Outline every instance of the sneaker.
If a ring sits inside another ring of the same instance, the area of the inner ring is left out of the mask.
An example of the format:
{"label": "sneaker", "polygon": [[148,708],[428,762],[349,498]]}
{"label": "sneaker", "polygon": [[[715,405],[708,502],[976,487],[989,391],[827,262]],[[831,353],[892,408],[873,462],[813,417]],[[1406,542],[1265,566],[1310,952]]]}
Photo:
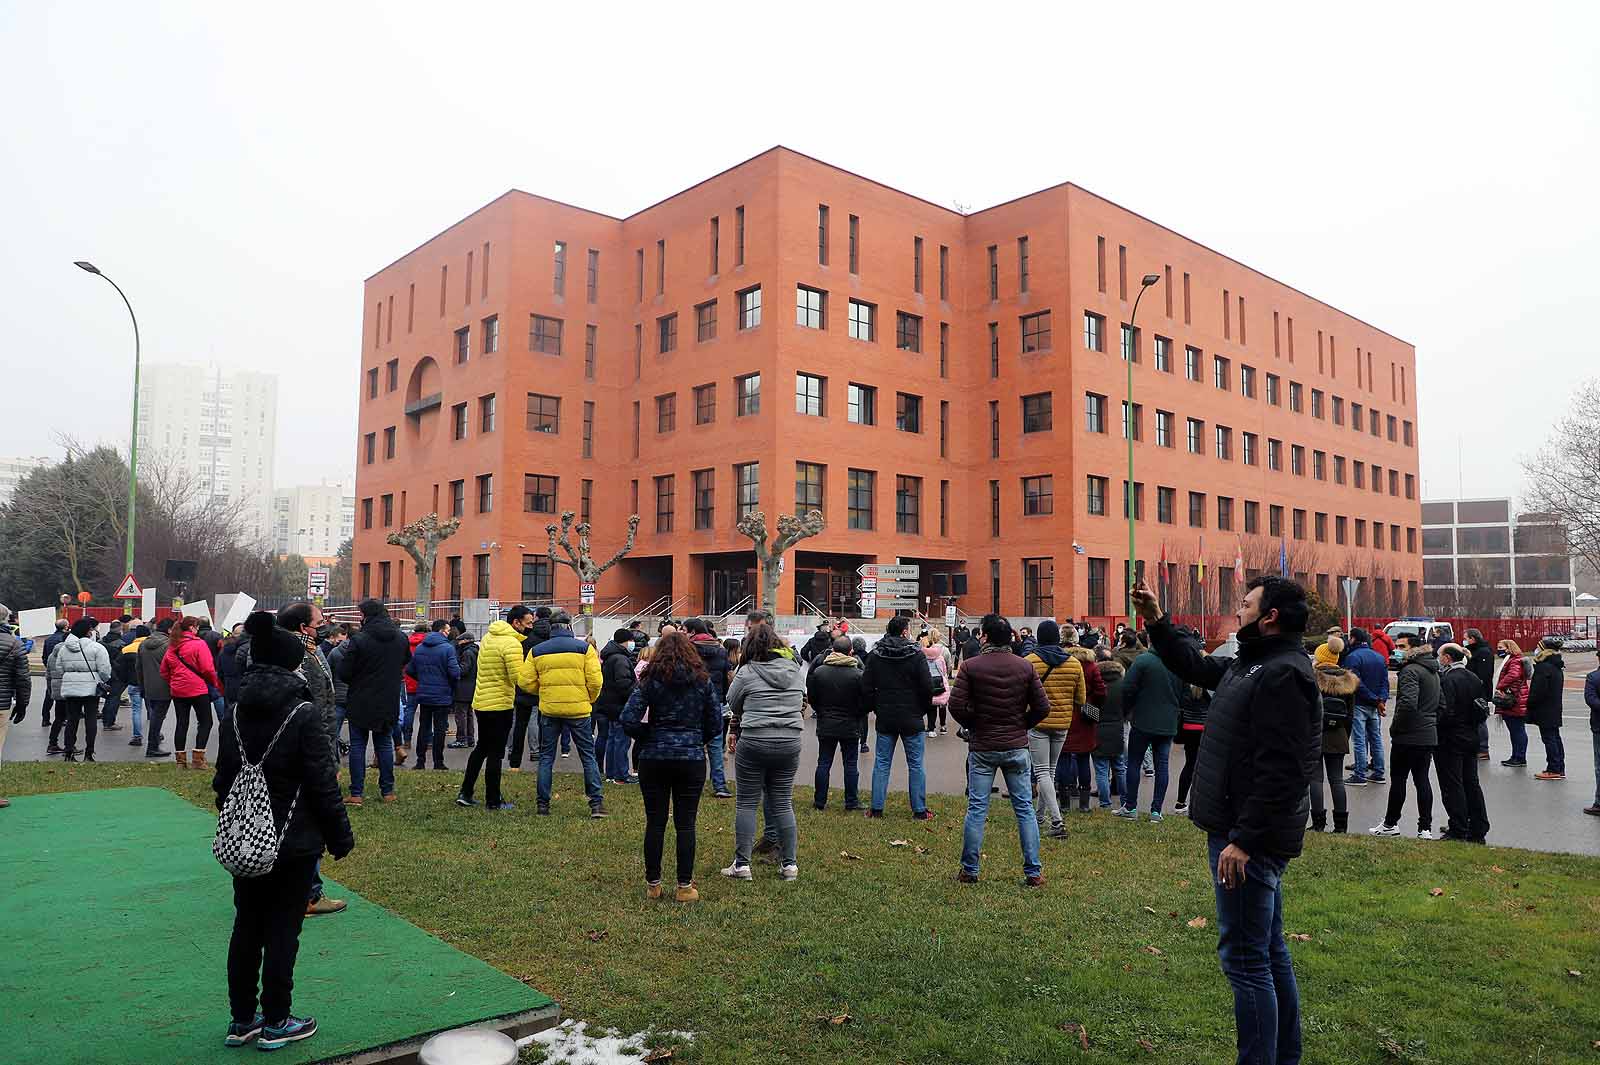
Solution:
{"label": "sneaker", "polygon": [[1526,767],[1527,763],[1525,759],[1518,759],[1512,758],[1501,761],[1501,765],[1505,767],[1519,768]]}
{"label": "sneaker", "polygon": [[64,753],[64,749],[60,747],[58,743],[50,743],[47,747],[47,755],[60,755]]}
{"label": "sneaker", "polygon": [[562,751],[560,756],[563,758],[571,758],[571,750],[568,751]]}
{"label": "sneaker", "polygon": [[1545,781],[1557,781],[1565,779],[1565,774],[1548,771],[1535,774],[1535,779]]}
{"label": "sneaker", "polygon": [[1164,820],[1161,812],[1152,810],[1149,815],[1149,820],[1153,823],[1158,823]]}
{"label": "sneaker", "polygon": [[171,757],[173,752],[163,749],[157,749],[153,750],[147,749],[145,753],[145,758],[166,758]]}
{"label": "sneaker", "polygon": [[1431,829],[1420,829],[1417,833],[1417,839],[1429,841],[1433,841],[1438,838]]}
{"label": "sneaker", "polygon": [[512,801],[503,801],[497,806],[488,806],[486,809],[498,811],[511,811],[515,810],[515,805]]}
{"label": "sneaker", "polygon": [[1139,816],[1137,810],[1132,809],[1122,806],[1118,806],[1115,811],[1116,816],[1125,820],[1137,821]]}
{"label": "sneaker", "polygon": [[224,1043],[225,1047],[241,1047],[256,1039],[261,1033],[265,1025],[264,1018],[261,1014],[257,1013],[252,1022],[241,1024],[237,1022],[230,1022]]}
{"label": "sneaker", "polygon": [[780,879],[787,881],[793,881],[798,879],[799,875],[799,869],[797,864],[793,863],[787,863],[782,866],[780,870]]}
{"label": "sneaker", "polygon": [[883,818],[884,814],[882,810],[867,809],[865,816],[871,819],[879,819]]}
{"label": "sneaker", "polygon": [[546,802],[540,802],[537,804],[536,813],[540,816],[551,816],[550,805]]}
{"label": "sneaker", "polygon": [[463,749],[467,748],[471,745],[462,740],[455,740],[450,742],[446,745],[448,749]]}
{"label": "sneaker", "polygon": [[1153,768],[1145,768],[1143,771],[1143,776],[1147,778],[1152,778],[1155,776],[1155,772]]}
{"label": "sneaker", "polygon": [[1382,784],[1386,782],[1386,777],[1380,773],[1375,773],[1368,777],[1368,782],[1372,784]]}
{"label": "sneaker", "polygon": [[455,801],[458,806],[471,808],[478,805],[478,802],[474,799],[465,795],[458,794]]}
{"label": "sneaker", "polygon": [[102,725],[102,731],[110,732],[113,731],[120,731],[124,729],[124,726],[118,724]]}
{"label": "sneaker", "polygon": [[948,730],[947,727],[940,727],[938,730],[938,734],[942,736],[948,734]]}
{"label": "sneaker", "polygon": [[606,819],[609,815],[603,803],[591,806],[590,818],[595,820]]}
{"label": "sneaker", "polygon": [[1352,775],[1345,778],[1344,783],[1347,787],[1358,787],[1367,786],[1369,782],[1365,777],[1359,777]]}
{"label": "sneaker", "polygon": [[137,747],[143,745],[144,741],[142,737],[135,735],[130,740],[128,746],[133,747]]}
{"label": "sneaker", "polygon": [[281,1024],[276,1025],[270,1024],[264,1025],[257,1043],[259,1049],[263,1051],[271,1051],[282,1048],[290,1043],[308,1038],[317,1032],[317,1024],[314,1018],[296,1018],[291,1016]]}
{"label": "sneaker", "polygon": [[326,896],[322,896],[307,903],[306,916],[328,915],[339,912],[347,908],[347,902],[343,900],[330,898]]}
{"label": "sneaker", "polygon": [[725,788],[717,789],[714,793],[714,798],[721,799],[729,799],[733,798],[733,794]]}
{"label": "sneaker", "polygon": [[962,870],[957,873],[955,880],[959,883],[968,884],[977,884],[979,880],[979,875]]}
{"label": "sneaker", "polygon": [[1023,883],[1023,887],[1043,887],[1046,882],[1042,874],[1026,876]]}
{"label": "sneaker", "polygon": [[1397,826],[1385,824],[1379,824],[1370,829],[1370,834],[1383,837],[1398,837],[1400,832]]}
{"label": "sneaker", "polygon": [[930,821],[935,818],[935,814],[929,810],[925,810],[913,814],[913,819],[920,821]]}
{"label": "sneaker", "polygon": [[750,881],[754,878],[749,865],[736,862],[720,870],[722,875],[731,879]]}
{"label": "sneaker", "polygon": [[1068,831],[1064,824],[1057,824],[1050,829],[1048,834],[1049,838],[1058,839],[1064,839],[1068,838]]}
{"label": "sneaker", "polygon": [[1175,806],[1173,812],[1180,815],[1187,815],[1189,808],[1189,804],[1186,802],[1178,802]]}
{"label": "sneaker", "polygon": [[686,885],[678,885],[674,894],[675,901],[682,903],[692,903],[700,901],[700,894],[693,883]]}

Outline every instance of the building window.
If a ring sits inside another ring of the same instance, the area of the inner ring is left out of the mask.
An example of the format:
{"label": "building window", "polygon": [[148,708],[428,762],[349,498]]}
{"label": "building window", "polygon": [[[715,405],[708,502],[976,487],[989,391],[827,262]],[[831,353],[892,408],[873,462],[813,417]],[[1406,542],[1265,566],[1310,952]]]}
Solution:
{"label": "building window", "polygon": [[392,392],[398,389],[399,385],[399,359],[391,359],[386,365],[387,391]]}
{"label": "building window", "polygon": [[1292,445],[1290,450],[1291,458],[1291,473],[1295,476],[1305,476],[1305,448],[1301,445]]}
{"label": "building window", "polygon": [[1344,423],[1344,410],[1345,402],[1342,397],[1334,396],[1331,398],[1332,418],[1333,423],[1337,426],[1342,426]]}
{"label": "building window", "polygon": [[998,538],[1001,534],[1001,499],[1000,482],[996,480],[989,480],[990,504],[990,515],[991,537]]}
{"label": "building window", "polygon": [[694,499],[694,529],[699,530],[712,529],[714,521],[714,470],[705,469],[692,472]]}
{"label": "building window", "polygon": [[939,490],[939,536],[948,537],[949,494],[950,480],[941,480]]}
{"label": "building window", "polygon": [[1268,535],[1274,537],[1283,537],[1283,507],[1279,505],[1270,505],[1269,510],[1269,524]]}
{"label": "building window", "polygon": [[1352,402],[1351,405],[1351,426],[1352,430],[1358,433],[1362,430],[1363,424],[1363,409],[1361,404]]}
{"label": "building window", "polygon": [[530,327],[529,350],[560,356],[561,350],[563,324],[562,320],[534,314],[530,316]]}
{"label": "building window", "polygon": [[1242,459],[1245,465],[1250,466],[1256,465],[1258,460],[1257,447],[1258,438],[1257,434],[1246,432],[1242,434]]}
{"label": "building window", "polygon": [[1291,536],[1297,540],[1304,540],[1306,536],[1306,510],[1297,508],[1292,511],[1292,517]]}
{"label": "building window", "polygon": [[1281,441],[1269,438],[1267,450],[1268,469],[1273,471],[1282,472],[1282,445]]}
{"label": "building window", "polygon": [[1342,485],[1346,483],[1346,461],[1345,457],[1336,455],[1333,459],[1334,480],[1336,484]]}
{"label": "building window", "polygon": [[1091,475],[1087,477],[1087,511],[1089,515],[1102,516],[1106,515],[1106,498],[1108,487],[1108,478]]}
{"label": "building window", "polygon": [[876,340],[875,324],[876,318],[876,305],[851,298],[849,302],[849,320],[848,335],[853,339],[872,342]]}
{"label": "building window", "polygon": [[921,433],[921,411],[922,397],[905,393],[896,393],[896,428],[902,432]]}
{"label": "building window", "polygon": [[939,404],[939,454],[941,459],[948,458],[949,412],[949,401],[941,400]]}
{"label": "building window", "polygon": [[717,334],[717,300],[712,300],[695,306],[696,328],[696,342],[703,342],[715,339]]}
{"label": "building window", "polygon": [[760,373],[735,377],[736,397],[736,416],[744,416],[758,414],[760,407]]}
{"label": "building window", "polygon": [[585,331],[585,345],[584,372],[586,380],[595,380],[596,373],[597,327],[593,325],[587,325]]}
{"label": "building window", "polygon": [[734,466],[736,489],[736,520],[742,519],[755,511],[759,506],[759,463],[747,463]]}
{"label": "building window", "polygon": [[1218,496],[1216,500],[1216,526],[1219,531],[1233,531],[1233,501],[1232,497]]}
{"label": "building window", "polygon": [[819,265],[828,266],[828,232],[829,210],[828,206],[819,204],[817,211],[818,238],[817,243]]}
{"label": "building window", "polygon": [[372,367],[367,372],[367,383],[368,399],[374,399],[377,397],[379,390],[379,371],[377,367]]}
{"label": "building window", "polygon": [[1171,354],[1172,340],[1158,335],[1154,339],[1154,367],[1158,372],[1172,373]]}
{"label": "building window", "polygon": [[557,501],[558,478],[550,476],[528,474],[524,478],[524,513],[556,513]]}
{"label": "building window", "polygon": [[1052,347],[1051,336],[1051,320],[1049,311],[1044,311],[1021,317],[1022,353],[1048,350]]}
{"label": "building window", "polygon": [[1053,557],[1023,558],[1024,615],[1054,617],[1053,587]]}
{"label": "building window", "polygon": [[1190,527],[1199,528],[1205,528],[1206,502],[1206,494],[1192,491],[1188,493],[1188,522]]}
{"label": "building window", "polygon": [[376,454],[376,432],[366,434],[364,438],[364,463],[369,465],[374,463]]}
{"label": "building window", "polygon": [[1217,425],[1215,429],[1215,446],[1216,456],[1220,461],[1232,461],[1232,432],[1230,427]]}
{"label": "building window", "polygon": [[739,330],[750,329],[759,326],[761,321],[761,288],[757,286],[737,292],[736,296],[739,312]]}
{"label": "building window", "polygon": [[397,428],[392,426],[384,429],[384,459],[389,460],[396,458],[397,450]]}
{"label": "building window", "polygon": [[855,469],[848,469],[847,509],[847,525],[849,529],[870,530],[874,528],[873,514],[874,508],[875,472]]}
{"label": "building window", "polygon": [[1404,476],[1405,490],[1405,499],[1415,499],[1415,475],[1408,473]]}
{"label": "building window", "polygon": [[1312,467],[1313,477],[1318,480],[1326,480],[1327,475],[1326,464],[1327,457],[1325,452],[1318,450],[1312,452]]}
{"label": "building window", "polygon": [[[1143,482],[1135,482],[1132,488],[1132,516],[1137,520],[1144,521],[1143,502]],[[1123,481],[1124,520],[1129,516],[1129,506],[1130,498],[1129,485],[1127,481]]]}
{"label": "building window", "polygon": [[362,499],[362,529],[371,529],[373,524],[374,500],[370,497]]}
{"label": "building window", "polygon": [[998,378],[1000,371],[1000,346],[998,328],[998,323],[989,323],[988,328],[989,341],[990,371],[991,379]]}
{"label": "building window", "polygon": [[675,430],[675,421],[676,393],[669,393],[655,397],[657,429],[658,434],[670,432]]}
{"label": "building window", "polygon": [[1087,560],[1087,598],[1088,614],[1092,617],[1105,616],[1107,611],[1107,587],[1109,571],[1109,559],[1092,557]]}
{"label": "building window", "polygon": [[1410,447],[1413,446],[1413,425],[1408,419],[1402,422],[1402,438],[1404,446]]}
{"label": "building window", "polygon": [[482,319],[481,325],[482,343],[482,353],[486,355],[496,353],[498,349],[499,332],[498,325],[498,315]]}
{"label": "building window", "polygon": [[824,513],[824,504],[825,466],[817,463],[803,462],[796,462],[796,516],[803,516],[813,509]]}
{"label": "building window", "polygon": [[1321,419],[1325,417],[1324,408],[1324,404],[1325,394],[1319,389],[1311,389],[1311,414],[1313,418]]}
{"label": "building window", "polygon": [[1140,361],[1140,330],[1127,324],[1122,324],[1120,331],[1121,356],[1124,361],[1131,361],[1136,363]]}
{"label": "building window", "polygon": [[948,246],[941,245],[939,249],[939,298],[945,301],[949,300],[949,250]]}
{"label": "building window", "polygon": [[380,584],[379,598],[386,600],[390,597],[391,589],[391,570],[392,566],[389,561],[379,562]]}
{"label": "building window", "polygon": [[1278,375],[1268,373],[1265,378],[1266,384],[1265,399],[1269,405],[1276,406],[1281,404],[1280,386],[1281,380]]}
{"label": "building window", "polygon": [[826,292],[803,285],[796,285],[796,324],[800,327],[820,330],[825,328]]}
{"label": "building window", "polygon": [[1247,500],[1244,503],[1244,533],[1249,534],[1259,534],[1259,502]]}
{"label": "building window", "polygon": [[[541,600],[550,600],[553,596],[551,561],[547,555],[523,555],[521,575],[521,599],[526,602],[537,602]],[[477,556],[485,560],[480,575],[480,579],[486,575],[487,567],[487,556]]]}
{"label": "building window", "polygon": [[595,405],[594,401],[584,401],[582,409],[582,423],[581,458],[593,458],[593,440]]}
{"label": "building window", "polygon": [[1052,393],[1046,392],[1022,396],[1022,432],[1029,433],[1052,430]]}
{"label": "building window", "polygon": [[587,253],[587,279],[586,283],[587,295],[587,302],[593,304],[597,302],[599,271],[599,250],[589,249]]}
{"label": "building window", "polygon": [[825,398],[826,378],[808,373],[796,372],[796,413],[820,417],[825,415]]}
{"label": "building window", "polygon": [[563,241],[556,241],[554,245],[553,278],[553,291],[555,295],[560,296],[564,295],[567,253],[567,244]]}
{"label": "building window", "polygon": [[1085,311],[1083,318],[1084,346],[1087,351],[1104,352],[1104,328],[1105,320],[1103,316]]}
{"label": "building window", "polygon": [[1086,431],[1092,433],[1103,433],[1107,432],[1105,421],[1107,400],[1105,396],[1092,393],[1086,393],[1085,418]]}
{"label": "building window", "polygon": [[1355,488],[1360,489],[1365,489],[1365,464],[1358,459],[1353,462],[1353,483]]}
{"label": "building window", "polygon": [[989,564],[990,572],[990,582],[991,612],[998,614],[1000,610],[1001,584],[1000,563],[998,559],[991,559]]}
{"label": "building window", "polygon": [[493,475],[486,474],[476,477],[477,493],[477,513],[482,514],[492,512],[493,502]]}
{"label": "building window", "polygon": [[639,247],[636,251],[636,301],[642,301],[644,293],[645,263],[645,250]]}
{"label": "building window", "polygon": [[450,517],[465,517],[465,483],[464,479],[449,482],[450,496]]}
{"label": "building window", "polygon": [[1291,412],[1298,413],[1302,412],[1303,390],[1301,383],[1291,381],[1289,384],[1289,408]]}
{"label": "building window", "polygon": [[942,380],[948,378],[948,363],[950,328],[948,323],[941,322],[939,328],[939,375]]}
{"label": "building window", "polygon": [[1157,486],[1157,522],[1164,524],[1174,524],[1175,496],[1176,490],[1170,487]]}
{"label": "building window", "polygon": [[480,434],[485,434],[493,432],[495,428],[496,404],[496,398],[494,394],[479,397],[479,412]]}
{"label": "building window", "polygon": [[1202,354],[1199,349],[1191,346],[1186,346],[1185,357],[1185,369],[1186,379],[1193,382],[1199,382],[1201,378],[1201,360]]}
{"label": "building window", "polygon": [[735,208],[736,233],[735,266],[743,266],[745,262],[745,208],[742,204]]}
{"label": "building window", "polygon": [[559,432],[559,423],[560,401],[559,397],[533,393],[527,393],[527,414],[526,427],[528,431],[554,434]]}
{"label": "building window", "polygon": [[1023,515],[1028,516],[1040,516],[1053,514],[1053,475],[1023,477],[1022,482],[1023,504]]}
{"label": "building window", "polygon": [[1314,539],[1321,544],[1327,542],[1327,521],[1328,515],[1324,512],[1317,512],[1314,516]]}
{"label": "building window", "polygon": [[665,354],[674,351],[677,345],[677,314],[673,313],[662,317],[657,320],[658,330],[658,353]]}
{"label": "building window", "polygon": [[657,296],[664,294],[665,276],[665,253],[666,243],[665,239],[658,239],[656,244],[657,250]]}
{"label": "building window", "polygon": [[1194,418],[1187,418],[1186,423],[1187,451],[1191,454],[1204,454],[1203,440],[1204,422]]}
{"label": "building window", "polygon": [[1000,455],[1000,410],[998,401],[990,401],[989,406],[990,438],[990,457],[997,460]]}
{"label": "building window", "polygon": [[996,245],[990,245],[987,249],[987,272],[989,292],[989,299],[993,301],[998,299],[998,250]]}
{"label": "building window", "polygon": [[852,383],[847,386],[847,421],[858,424],[867,425],[876,425],[876,388]]}
{"label": "building window", "polygon": [[922,317],[903,312],[897,312],[897,322],[896,345],[898,349],[920,353],[922,349]]}
{"label": "building window", "polygon": [[1029,291],[1029,246],[1028,237],[1024,236],[1017,239],[1018,261],[1018,292],[1025,293]]}
{"label": "building window", "polygon": [[896,476],[896,532],[920,535],[920,504],[922,480],[920,477]]}
{"label": "building window", "polygon": [[1231,377],[1230,360],[1221,356],[1214,356],[1214,387],[1220,390],[1229,390]]}
{"label": "building window", "polygon": [[448,556],[446,560],[447,566],[447,595],[450,600],[460,601],[462,597],[462,556]]}
{"label": "building window", "polygon": [[673,532],[675,507],[675,479],[673,475],[654,477],[656,515],[655,528],[657,533],[668,533]]}
{"label": "building window", "polygon": [[695,387],[693,391],[695,410],[695,425],[712,424],[715,419],[715,383]]}
{"label": "building window", "polygon": [[1142,404],[1130,404],[1126,401],[1122,401],[1122,439],[1142,440]]}
{"label": "building window", "polygon": [[484,599],[489,598],[491,594],[491,560],[488,554],[478,554],[473,556],[474,562],[475,592],[477,598]]}
{"label": "building window", "polygon": [[1241,395],[1245,398],[1253,400],[1256,396],[1256,372],[1254,368],[1246,365],[1241,365],[1239,373]]}
{"label": "building window", "polygon": [[919,294],[923,293],[923,252],[924,244],[922,236],[913,237],[913,288],[915,293]]}

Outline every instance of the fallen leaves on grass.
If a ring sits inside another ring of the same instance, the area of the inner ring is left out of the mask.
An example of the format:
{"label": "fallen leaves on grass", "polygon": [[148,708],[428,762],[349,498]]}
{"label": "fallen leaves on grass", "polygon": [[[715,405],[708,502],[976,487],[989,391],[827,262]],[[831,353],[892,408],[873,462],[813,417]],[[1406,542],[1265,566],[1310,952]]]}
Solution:
{"label": "fallen leaves on grass", "polygon": [[1147,905],[1143,907],[1144,911],[1152,915],[1158,915],[1156,910],[1152,907]]}
{"label": "fallen leaves on grass", "polygon": [[814,1019],[821,1025],[825,1027],[839,1027],[851,1023],[854,1019],[850,1014],[846,1013],[831,1015],[820,1015]]}
{"label": "fallen leaves on grass", "polygon": [[1574,969],[1570,969],[1566,971],[1568,976],[1574,978],[1580,978],[1584,975],[1581,971]]}
{"label": "fallen leaves on grass", "polygon": [[860,855],[855,854],[846,850],[841,850],[839,853],[839,857],[847,860],[856,861],[862,860]]}
{"label": "fallen leaves on grass", "polygon": [[1066,1022],[1059,1026],[1061,1030],[1069,1034],[1075,1034],[1078,1038],[1081,1048],[1085,1051],[1089,1051],[1089,1043],[1086,1026],[1078,1022]]}
{"label": "fallen leaves on grass", "polygon": [[889,846],[894,847],[905,847],[910,845],[910,841],[903,839],[897,839],[889,841]]}
{"label": "fallen leaves on grass", "polygon": [[1491,866],[1491,871],[1496,874],[1500,874],[1506,872],[1503,868],[1497,865]]}
{"label": "fallen leaves on grass", "polygon": [[1165,953],[1159,948],[1158,948],[1153,945],[1147,945],[1142,948],[1144,952],[1154,956],[1161,956]]}
{"label": "fallen leaves on grass", "polygon": [[1146,1051],[1153,1054],[1156,1050],[1155,1044],[1151,1040],[1144,1038],[1139,1038],[1136,1043]]}
{"label": "fallen leaves on grass", "polygon": [[598,943],[604,941],[609,934],[607,930],[603,929],[591,929],[586,932],[586,938],[591,942]]}
{"label": "fallen leaves on grass", "polygon": [[1439,897],[1444,895],[1444,889],[1436,887],[1429,891],[1429,895],[1433,897]]}
{"label": "fallen leaves on grass", "polygon": [[1313,937],[1308,933],[1288,933],[1286,938],[1293,941],[1306,942],[1310,941]]}
{"label": "fallen leaves on grass", "polygon": [[1203,916],[1198,916],[1187,922],[1187,927],[1194,929],[1203,929],[1207,927],[1209,922],[1207,918]]}
{"label": "fallen leaves on grass", "polygon": [[915,847],[915,853],[919,855],[925,855],[929,853],[928,848],[919,845]]}
{"label": "fallen leaves on grass", "polygon": [[1180,889],[1187,889],[1191,882],[1187,879],[1182,879],[1177,882],[1177,887]]}
{"label": "fallen leaves on grass", "polygon": [[650,1065],[671,1060],[673,1056],[672,1048],[662,1047],[650,1049],[640,1060],[642,1065]]}

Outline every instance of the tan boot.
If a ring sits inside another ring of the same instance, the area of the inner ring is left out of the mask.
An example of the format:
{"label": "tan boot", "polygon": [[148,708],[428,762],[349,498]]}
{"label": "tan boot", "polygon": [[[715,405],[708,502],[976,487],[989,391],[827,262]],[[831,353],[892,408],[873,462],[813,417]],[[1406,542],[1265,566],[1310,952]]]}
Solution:
{"label": "tan boot", "polygon": [[177,765],[184,768],[188,768],[187,756],[186,752],[180,750],[175,752],[174,756]]}
{"label": "tan boot", "polygon": [[192,750],[190,757],[190,767],[196,770],[205,770],[209,769],[206,758],[206,754],[204,750]]}
{"label": "tan boot", "polygon": [[699,902],[700,896],[695,886],[692,883],[688,885],[679,885],[676,890],[675,895],[676,902],[684,903]]}

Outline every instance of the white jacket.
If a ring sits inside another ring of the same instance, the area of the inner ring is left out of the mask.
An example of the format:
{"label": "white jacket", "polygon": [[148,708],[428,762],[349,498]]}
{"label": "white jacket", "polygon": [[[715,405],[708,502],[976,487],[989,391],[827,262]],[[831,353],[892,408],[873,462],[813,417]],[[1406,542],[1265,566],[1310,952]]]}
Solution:
{"label": "white jacket", "polygon": [[96,641],[69,635],[54,651],[47,665],[48,679],[52,693],[59,699],[95,697],[98,682],[110,683],[112,676],[110,657],[105,647]]}

